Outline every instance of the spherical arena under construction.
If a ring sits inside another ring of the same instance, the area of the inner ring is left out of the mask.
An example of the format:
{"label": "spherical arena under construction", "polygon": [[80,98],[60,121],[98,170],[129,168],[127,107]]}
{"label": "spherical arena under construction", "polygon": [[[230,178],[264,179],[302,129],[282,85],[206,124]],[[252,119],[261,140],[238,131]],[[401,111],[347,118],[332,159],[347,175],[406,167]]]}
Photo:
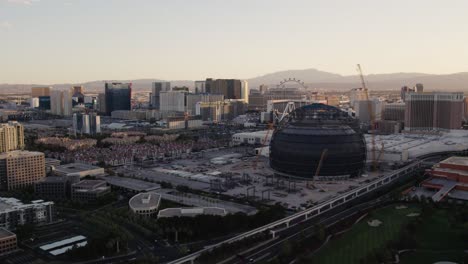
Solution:
{"label": "spherical arena under construction", "polygon": [[270,165],[277,175],[287,177],[302,179],[337,179],[360,176],[365,166],[366,158],[366,145],[364,137],[360,130],[358,120],[351,117],[345,112],[335,107],[322,104],[315,103],[295,109],[279,124],[277,129],[273,134],[270,144]]}

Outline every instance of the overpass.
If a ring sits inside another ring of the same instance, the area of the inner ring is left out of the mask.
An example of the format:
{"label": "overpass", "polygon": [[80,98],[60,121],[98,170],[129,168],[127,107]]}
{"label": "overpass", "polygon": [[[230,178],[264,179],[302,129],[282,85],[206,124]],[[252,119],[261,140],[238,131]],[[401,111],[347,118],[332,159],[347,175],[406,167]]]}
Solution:
{"label": "overpass", "polygon": [[[173,261],[168,262],[168,264],[180,264],[188,262],[194,263],[195,259],[204,253],[217,248],[225,244],[233,243],[266,231],[270,231],[284,225],[288,228],[292,221],[302,219],[308,219],[322,214],[338,206],[346,203],[371,192],[383,186],[391,183],[400,178],[416,172],[421,166],[423,162],[422,160],[418,160],[404,167],[394,171],[387,175],[382,176],[364,185],[337,196],[312,207],[284,218],[246,232],[228,239],[219,243],[208,246],[203,249],[178,259]],[[275,236],[274,230],[271,235]]]}

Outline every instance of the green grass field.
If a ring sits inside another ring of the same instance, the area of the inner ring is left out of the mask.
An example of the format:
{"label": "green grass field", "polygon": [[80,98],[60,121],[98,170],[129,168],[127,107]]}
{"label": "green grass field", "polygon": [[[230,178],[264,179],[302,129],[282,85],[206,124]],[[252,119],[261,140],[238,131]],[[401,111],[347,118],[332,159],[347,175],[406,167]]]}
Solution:
{"label": "green grass field", "polygon": [[[405,215],[412,213],[416,213],[421,210],[417,207],[412,207],[397,210],[394,206],[389,206],[375,211],[370,215],[357,224],[349,231],[345,233],[341,236],[332,240],[316,254],[312,258],[310,263],[330,264],[341,263],[351,264],[355,263],[359,264],[359,261],[373,251],[382,248],[390,241],[397,238],[402,227],[410,218]],[[373,219],[378,219],[384,223],[378,227],[370,227],[366,222]]]}
{"label": "green grass field", "polygon": [[[369,254],[385,247],[389,242],[398,238],[401,230],[407,222],[412,220],[407,214],[420,212],[420,207],[412,205],[405,209],[396,209],[394,205],[373,211],[370,215],[354,226],[353,228],[342,235],[333,239],[317,253],[309,257],[309,261],[302,263],[336,264],[335,263],[359,264],[361,259],[365,258]],[[437,261],[451,261],[459,263],[463,262],[464,255],[463,251],[465,246],[459,234],[461,230],[451,226],[447,211],[440,209],[434,211],[431,217],[425,218],[422,223],[418,225],[414,237],[417,242],[417,251],[402,254],[400,263],[405,264],[433,263]],[[377,219],[384,223],[378,227],[372,227],[367,224],[368,220]]]}
{"label": "green grass field", "polygon": [[448,261],[458,263],[463,263],[463,252],[459,250],[449,250],[451,251],[434,252],[426,251],[422,251],[406,253],[401,256],[401,264],[428,264],[433,263],[439,261]]}
{"label": "green grass field", "polygon": [[462,264],[464,255],[463,250],[468,249],[468,245],[464,245],[460,235],[459,236],[461,230],[451,226],[449,219],[447,210],[435,210],[429,219],[425,219],[421,225],[417,230],[416,235],[416,239],[418,242],[418,251],[407,253],[401,256],[401,264],[419,264],[432,263],[438,261],[450,261]]}

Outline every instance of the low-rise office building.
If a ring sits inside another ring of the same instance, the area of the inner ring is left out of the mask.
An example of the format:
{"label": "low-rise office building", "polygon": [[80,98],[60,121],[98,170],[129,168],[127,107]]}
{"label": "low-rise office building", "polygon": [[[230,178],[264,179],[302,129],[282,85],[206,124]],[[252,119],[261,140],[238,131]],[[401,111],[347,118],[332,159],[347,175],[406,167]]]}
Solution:
{"label": "low-rise office building", "polygon": [[200,215],[208,215],[225,216],[227,213],[225,209],[224,208],[214,207],[198,207],[196,208],[169,208],[162,210],[160,210],[158,214],[158,218],[180,217],[194,217]]}
{"label": "low-rise office building", "polygon": [[19,200],[15,198],[6,198],[0,197],[0,228],[4,228],[10,230],[14,230],[18,225],[33,224],[38,225],[43,224],[47,224],[53,222],[55,214],[54,206],[54,202],[46,202],[42,200],[33,201],[29,204],[24,204]]}
{"label": "low-rise office building", "polygon": [[103,196],[111,192],[110,186],[107,186],[106,182],[101,180],[84,180],[77,183],[71,184],[71,198],[73,201],[90,202],[94,201]]}
{"label": "low-rise office building", "polygon": [[437,202],[442,200],[446,197],[450,199],[468,201],[468,157],[463,157],[453,156],[442,161],[431,169],[429,173],[431,177],[420,184],[425,188],[435,191],[431,198]]}
{"label": "low-rise office building", "polygon": [[3,228],[0,228],[0,256],[3,256],[11,253],[16,251],[18,249],[17,244],[17,235]]}
{"label": "low-rise office building", "polygon": [[58,176],[51,176],[45,178],[41,180],[35,184],[35,194],[41,198],[54,200],[59,199],[64,199],[70,196],[70,189],[72,184],[79,182],[80,178],[79,176],[66,176],[62,177]]}
{"label": "low-rise office building", "polygon": [[155,192],[148,192],[144,193],[140,193],[132,197],[129,202],[129,206],[133,213],[143,216],[150,216],[156,213],[158,210],[160,203],[161,199],[161,195]]}
{"label": "low-rise office building", "polygon": [[68,164],[62,165],[55,167],[54,173],[55,175],[64,177],[65,176],[73,176],[77,175],[81,178],[88,176],[101,176],[105,174],[104,168],[87,164],[79,163],[72,163]]}
{"label": "low-rise office building", "polygon": [[46,157],[45,162],[46,173],[49,173],[53,171],[56,167],[60,166],[61,162],[61,161],[57,159],[47,158]]}

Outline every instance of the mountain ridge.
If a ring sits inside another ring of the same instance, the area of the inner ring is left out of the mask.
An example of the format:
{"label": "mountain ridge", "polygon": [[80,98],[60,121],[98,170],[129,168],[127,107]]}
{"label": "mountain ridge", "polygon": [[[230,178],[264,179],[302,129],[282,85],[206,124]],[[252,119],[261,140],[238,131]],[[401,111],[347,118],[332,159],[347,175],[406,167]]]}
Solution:
{"label": "mountain ridge", "polygon": [[[370,74],[365,76],[366,81],[371,89],[382,90],[397,89],[405,85],[412,86],[418,83],[423,83],[427,90],[452,91],[468,91],[468,72],[462,72],[447,74],[432,74],[413,72],[398,72],[394,73]],[[307,69],[287,70],[270,73],[247,79],[250,88],[258,88],[259,85],[264,84],[273,87],[285,79],[292,78],[304,82],[307,87],[313,89],[350,89],[360,87],[360,80],[358,75],[345,75],[317,70],[313,68]],[[4,93],[28,93],[30,88],[36,86],[51,86],[58,89],[69,87],[75,85],[83,85],[87,91],[94,92],[99,92],[103,91],[105,81],[128,82],[132,82],[133,86],[136,91],[149,91],[151,88],[151,83],[155,81],[163,81],[163,79],[157,78],[143,78],[131,80],[101,80],[89,81],[81,83],[66,83],[49,85],[37,84],[0,84],[0,90]],[[173,86],[183,86],[194,87],[193,80],[169,80]]]}

